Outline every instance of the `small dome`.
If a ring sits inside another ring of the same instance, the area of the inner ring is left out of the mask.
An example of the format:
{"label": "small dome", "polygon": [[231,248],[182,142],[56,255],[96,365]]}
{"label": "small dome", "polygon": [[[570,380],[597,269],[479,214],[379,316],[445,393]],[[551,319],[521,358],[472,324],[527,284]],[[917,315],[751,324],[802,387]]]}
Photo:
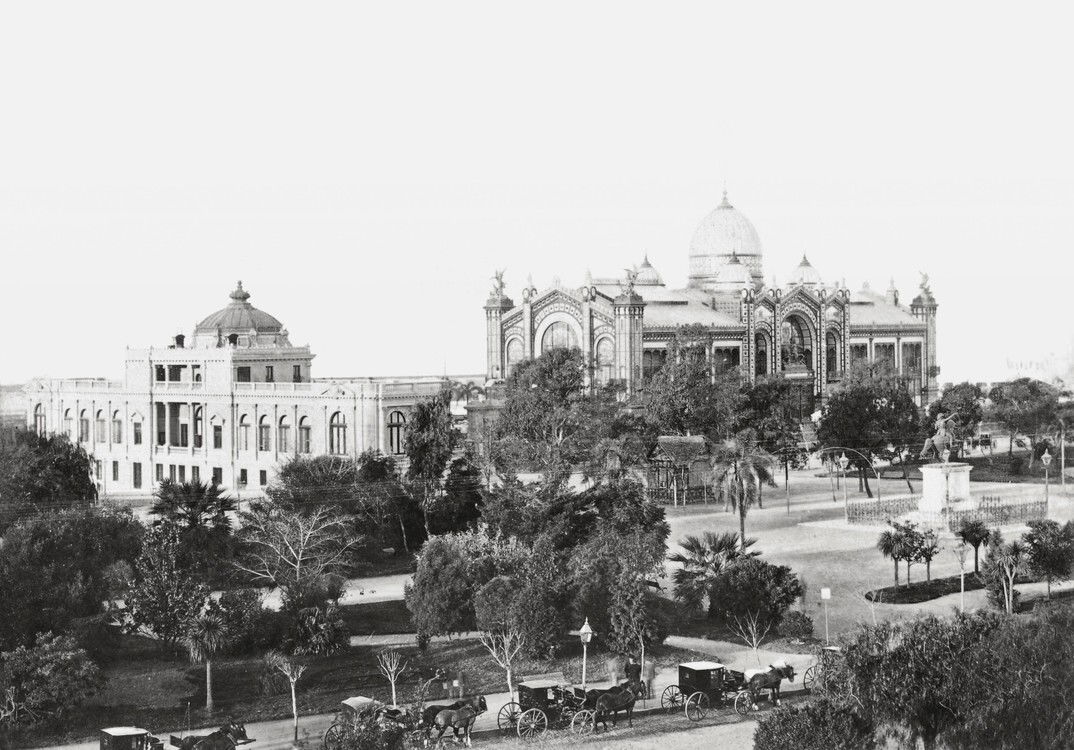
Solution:
{"label": "small dome", "polygon": [[642,263],[638,268],[638,275],[636,281],[636,285],[641,286],[663,286],[664,283],[660,275],[652,265],[646,255]]}
{"label": "small dome", "polygon": [[763,250],[756,230],[748,218],[729,202],[725,190],[722,202],[704,218],[696,230],[692,240],[689,254],[691,286],[704,286],[714,280],[719,268],[727,263],[732,254],[738,255],[739,261],[748,268],[754,282],[760,283],[762,276]]}
{"label": "small dome", "polygon": [[243,289],[242,282],[238,281],[237,287],[229,296],[232,301],[225,307],[210,315],[197,324],[194,334],[220,334],[225,337],[232,334],[248,335],[269,334],[280,334],[283,330],[283,324],[272,316],[252,306],[248,301],[250,294]]}
{"label": "small dome", "polygon": [[753,285],[753,279],[750,268],[742,262],[737,253],[733,252],[725,263],[717,268],[714,282],[710,282],[709,286],[715,291],[733,292],[737,293],[742,289]]}
{"label": "small dome", "polygon": [[801,261],[791,274],[789,283],[793,286],[799,285],[810,287],[816,287],[821,285],[822,281],[820,274],[810,263],[804,254]]}

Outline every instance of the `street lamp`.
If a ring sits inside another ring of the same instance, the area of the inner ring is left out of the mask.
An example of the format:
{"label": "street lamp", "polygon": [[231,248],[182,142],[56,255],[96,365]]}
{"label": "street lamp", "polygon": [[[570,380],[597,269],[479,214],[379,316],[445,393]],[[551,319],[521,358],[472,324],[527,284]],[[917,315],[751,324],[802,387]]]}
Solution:
{"label": "street lamp", "polygon": [[961,612],[965,613],[965,603],[964,599],[965,589],[964,581],[965,573],[965,565],[968,553],[968,547],[964,541],[960,541],[958,545],[952,550],[958,560],[960,567],[960,608]]}
{"label": "street lamp", "polygon": [[1041,460],[1045,468],[1045,477],[1046,481],[1045,488],[1045,515],[1047,517],[1049,501],[1049,466],[1052,460],[1050,452],[1046,449],[1043,455],[1041,456]]}
{"label": "street lamp", "polygon": [[847,515],[848,511],[847,485],[846,476],[846,471],[850,462],[843,451],[838,459],[838,463],[842,472],[843,478],[844,507],[845,515]]}
{"label": "street lamp", "polygon": [[593,636],[594,632],[586,618],[582,627],[579,632],[579,636],[583,647],[582,683],[583,693],[586,689],[587,663],[587,647]]}

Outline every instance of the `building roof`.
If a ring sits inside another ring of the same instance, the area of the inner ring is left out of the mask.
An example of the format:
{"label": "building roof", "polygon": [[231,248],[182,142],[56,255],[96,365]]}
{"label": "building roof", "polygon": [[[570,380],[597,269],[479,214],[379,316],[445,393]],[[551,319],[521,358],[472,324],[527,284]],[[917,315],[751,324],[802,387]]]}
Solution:
{"label": "building roof", "polygon": [[635,283],[638,286],[663,286],[664,283],[660,275],[652,265],[646,255],[643,260],[642,264],[638,267],[638,275]]}
{"label": "building roof", "polygon": [[228,305],[205,318],[196,325],[195,334],[222,332],[224,336],[234,333],[247,334],[252,330],[258,333],[280,333],[283,329],[283,324],[273,316],[255,307],[248,302],[251,295],[244,289],[240,280],[236,288],[229,296],[231,301]]}
{"label": "building roof", "polygon": [[723,265],[732,253],[743,259],[753,272],[759,270],[763,251],[757,231],[748,218],[730,203],[724,190],[723,201],[703,219],[695,231],[690,245],[690,278],[695,279],[711,279],[719,266]]}
{"label": "building roof", "polygon": [[810,263],[804,254],[802,260],[791,273],[790,280],[790,285],[799,285],[811,287],[815,287],[821,284],[822,280],[820,274]]}
{"label": "building roof", "polygon": [[695,461],[706,457],[710,454],[712,445],[710,441],[703,436],[680,436],[658,436],[656,445],[651,455],[661,452],[676,465],[689,464]]}
{"label": "building roof", "polygon": [[892,326],[913,327],[925,328],[925,323],[911,313],[904,307],[893,305],[882,295],[866,289],[851,293],[849,311],[850,323],[852,327],[869,326],[888,327]]}

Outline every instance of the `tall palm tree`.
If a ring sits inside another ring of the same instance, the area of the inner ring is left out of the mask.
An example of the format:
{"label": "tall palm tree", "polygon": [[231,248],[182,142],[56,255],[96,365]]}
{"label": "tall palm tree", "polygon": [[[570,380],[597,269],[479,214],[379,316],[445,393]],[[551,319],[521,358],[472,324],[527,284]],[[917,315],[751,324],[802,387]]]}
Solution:
{"label": "tall palm tree", "polygon": [[982,544],[988,544],[992,533],[983,521],[966,519],[962,523],[956,535],[966,543],[973,547],[974,553],[974,572],[979,574],[979,549]]}
{"label": "tall palm tree", "polygon": [[208,485],[201,482],[177,482],[170,480],[164,480],[157,491],[157,498],[151,510],[151,514],[157,517],[156,524],[165,521],[174,523],[183,531],[203,530],[228,533],[231,528],[231,520],[228,514],[236,510],[234,499],[224,493],[216,483]]}
{"label": "tall palm tree", "polygon": [[745,552],[745,522],[748,512],[758,497],[763,483],[775,487],[774,475],[777,462],[776,458],[753,443],[744,440],[732,438],[724,442],[714,454],[712,460],[714,493],[724,499],[725,505],[739,514],[740,526],[739,540]]}
{"label": "tall palm tree", "polygon": [[206,712],[211,713],[214,709],[212,681],[212,660],[224,645],[226,638],[226,628],[222,617],[211,607],[193,621],[187,635],[186,642],[191,661],[195,663],[204,663],[206,671]]}
{"label": "tall palm tree", "polygon": [[[699,536],[686,536],[679,542],[683,550],[668,556],[669,561],[679,563],[682,567],[675,570],[673,576],[675,599],[694,610],[700,609],[726,564],[741,557],[760,555],[755,551],[745,551],[755,543],[756,539],[747,539],[740,549],[738,534],[731,532],[717,533],[709,531]],[[710,611],[712,606],[710,597]]]}
{"label": "tall palm tree", "polygon": [[898,531],[894,529],[887,529],[880,534],[877,543],[877,549],[886,557],[892,559],[894,566],[894,578],[895,586],[899,587],[899,563],[903,550],[903,542]]}

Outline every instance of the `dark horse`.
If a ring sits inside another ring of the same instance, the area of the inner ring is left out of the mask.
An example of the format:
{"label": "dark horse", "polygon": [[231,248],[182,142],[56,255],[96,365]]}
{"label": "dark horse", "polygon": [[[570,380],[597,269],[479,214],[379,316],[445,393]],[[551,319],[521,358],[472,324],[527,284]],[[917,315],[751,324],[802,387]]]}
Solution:
{"label": "dark horse", "polygon": [[433,723],[439,730],[436,738],[438,742],[448,728],[452,728],[454,739],[458,739],[461,731],[466,747],[471,747],[471,731],[477,716],[487,710],[487,704],[484,696],[476,696],[470,700],[464,701],[461,707],[453,709],[443,709],[436,714]]}
{"label": "dark horse", "polygon": [[770,699],[774,706],[780,706],[780,686],[783,679],[793,681],[795,674],[793,667],[783,662],[778,662],[765,670],[749,670],[745,673],[746,689],[750,693],[751,710],[758,710],[757,697],[759,692],[766,689],[770,690]]}
{"label": "dark horse", "polygon": [[487,704],[484,695],[478,695],[466,699],[458,700],[450,704],[429,705],[422,710],[420,726],[424,728],[427,740],[436,723],[436,720],[440,713],[446,711],[457,711],[468,706],[473,709],[476,715],[487,710]]}
{"label": "dark horse", "polygon": [[625,711],[628,721],[628,725],[632,727],[632,714],[637,697],[636,690],[630,684],[613,687],[601,693],[593,702],[594,710],[592,723],[593,731],[596,732],[597,722],[601,723],[607,732],[607,716],[611,713],[613,726],[616,726],[618,711]]}
{"label": "dark horse", "polygon": [[221,728],[207,735],[178,738],[174,736],[170,736],[170,744],[182,750],[232,750],[239,745],[247,744],[252,741],[247,736],[244,724],[230,717]]}

